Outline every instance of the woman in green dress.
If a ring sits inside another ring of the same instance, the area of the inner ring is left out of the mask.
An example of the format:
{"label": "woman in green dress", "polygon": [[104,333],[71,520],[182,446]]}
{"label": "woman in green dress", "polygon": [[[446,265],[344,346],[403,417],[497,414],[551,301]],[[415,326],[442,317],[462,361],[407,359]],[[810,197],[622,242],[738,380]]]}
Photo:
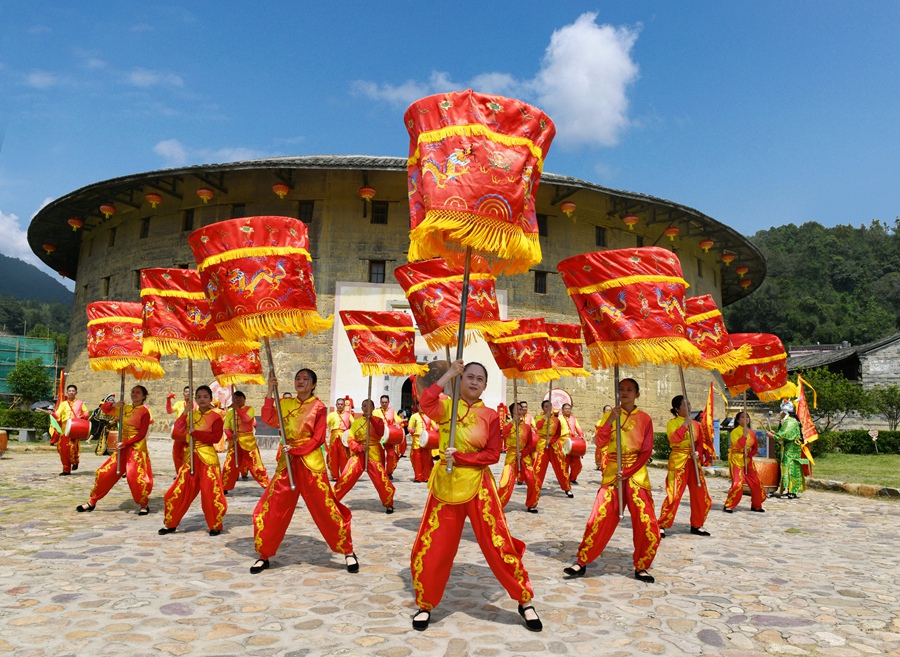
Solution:
{"label": "woman in green dress", "polygon": [[802,468],[803,463],[807,462],[802,453],[803,438],[800,423],[796,416],[794,404],[789,400],[784,400],[781,406],[781,423],[777,432],[766,431],[767,435],[780,443],[780,465],[781,469],[780,492],[784,493],[788,499],[795,499],[798,493],[805,491],[805,479]]}

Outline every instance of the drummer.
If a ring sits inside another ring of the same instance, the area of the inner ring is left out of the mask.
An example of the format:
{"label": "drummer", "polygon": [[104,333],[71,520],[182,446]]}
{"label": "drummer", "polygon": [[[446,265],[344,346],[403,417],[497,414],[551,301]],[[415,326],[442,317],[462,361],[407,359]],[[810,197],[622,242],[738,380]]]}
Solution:
{"label": "drummer", "polygon": [[412,436],[412,446],[410,454],[410,460],[413,467],[414,477],[413,481],[417,483],[426,483],[430,477],[433,466],[433,460],[431,456],[431,450],[427,443],[423,446],[421,439],[422,432],[438,431],[437,425],[414,405],[415,411],[410,418],[408,425],[409,432]]}
{"label": "drummer", "polygon": [[[353,421],[347,434],[347,446],[352,454],[334,487],[335,498],[340,501],[353,487],[365,469],[377,492],[387,515],[394,513],[393,502],[396,489],[386,473],[382,459],[383,452],[380,437],[384,434],[385,426],[383,419],[373,414],[374,403],[368,399],[362,402],[363,415]],[[388,445],[388,450],[393,447]]]}
{"label": "drummer", "polygon": [[572,404],[564,403],[561,408],[563,419],[560,423],[561,427],[560,439],[565,445],[567,440],[570,449],[566,454],[566,460],[569,476],[570,484],[577,485],[578,483],[577,479],[582,469],[582,455],[573,453],[571,449],[571,445],[577,438],[584,442],[584,433],[579,424],[577,419],[572,413]]}
{"label": "drummer", "polygon": [[[60,401],[54,412],[45,411],[57,420],[63,430],[62,434],[51,428],[51,442],[56,442],[58,452],[62,466],[61,476],[68,476],[79,467],[80,445],[80,439],[68,435],[67,426],[70,420],[86,420],[90,419],[90,413],[86,410],[82,401],[77,399],[77,385],[68,385],[66,389],[66,398]],[[89,423],[86,434],[80,438],[85,439],[90,437]],[[59,442],[54,441],[55,436]]]}

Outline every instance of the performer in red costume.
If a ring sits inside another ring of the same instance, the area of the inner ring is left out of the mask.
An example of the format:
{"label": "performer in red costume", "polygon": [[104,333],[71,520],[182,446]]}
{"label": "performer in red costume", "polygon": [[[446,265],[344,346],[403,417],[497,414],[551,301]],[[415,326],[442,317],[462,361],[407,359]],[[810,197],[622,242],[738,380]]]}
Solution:
{"label": "performer in red costume", "polygon": [[[596,469],[600,471],[604,470],[609,457],[609,455],[605,448],[600,446],[600,445],[597,441],[597,432],[602,425],[602,419],[596,422],[595,427],[595,435],[594,439],[595,447],[595,461]],[[608,405],[604,405],[602,413],[602,417],[611,411],[612,407]]]}
{"label": "performer in red costume", "polygon": [[[388,425],[400,426],[397,415],[394,409],[390,407],[390,397],[383,394],[380,398],[380,407],[374,411],[373,417],[378,417]],[[393,481],[393,473],[397,466],[399,459],[399,453],[393,445],[384,445],[382,448],[385,455],[384,464],[389,480]]]}
{"label": "performer in red costume", "polygon": [[[50,413],[58,422],[61,428],[65,431],[67,422],[72,418],[88,420],[91,414],[85,409],[82,401],[77,399],[77,386],[69,384],[66,388],[66,398],[60,401],[55,411]],[[51,444],[56,443],[62,466],[61,476],[70,475],[72,471],[77,470],[80,462],[80,441],[72,439],[67,435],[59,434],[51,428]]]}
{"label": "performer in red costume", "polygon": [[[511,597],[519,603],[519,611],[531,631],[541,631],[542,624],[532,605],[533,590],[522,560],[526,544],[511,537],[489,465],[499,462],[501,447],[498,413],[484,405],[480,398],[487,385],[487,370],[479,363],[464,364],[461,359],[454,362],[440,379],[421,394],[420,403],[423,412],[440,424],[441,433],[440,448],[443,455],[429,482],[429,492],[418,533],[411,554],[412,579],[419,611],[413,616],[413,629],[423,630],[428,627],[432,609],[440,603],[452,566],[466,518],[470,520],[478,543],[490,568]],[[444,385],[459,376],[460,398],[457,408],[455,447],[449,447],[452,399],[441,397]],[[452,465],[452,472],[447,472],[447,464]]]}
{"label": "performer in red costume", "polygon": [[[223,435],[223,421],[221,415],[212,405],[213,397],[210,387],[203,385],[196,389],[195,398],[197,410],[184,412],[176,421],[173,432],[194,437],[194,454],[187,448],[183,463],[176,474],[176,478],[164,496],[165,508],[164,527],[157,531],[161,535],[173,533],[199,493],[201,500],[201,505],[211,537],[221,533],[227,506],[219,460],[215,447]],[[194,466],[193,475],[191,471],[191,460]]]}
{"label": "performer in red costume", "polygon": [[[505,508],[511,498],[518,477],[520,461],[524,480],[526,484],[526,509],[532,513],[537,513],[537,502],[538,492],[535,482],[533,468],[533,456],[537,440],[536,436],[531,425],[524,421],[523,412],[521,404],[513,404],[512,409],[512,421],[505,425],[502,432],[506,447],[506,454],[504,466],[500,479],[498,493],[501,505]],[[521,460],[517,457],[521,449]],[[517,437],[516,430],[516,424],[519,428]]]}
{"label": "performer in red costume", "polygon": [[765,511],[762,507],[766,494],[761,484],[753,459],[759,448],[755,433],[751,429],[750,418],[747,412],[741,411],[735,416],[734,423],[735,427],[730,434],[729,465],[732,479],[732,484],[724,504],[723,510],[728,513],[733,513],[734,508],[739,504],[743,494],[743,487],[745,483],[750,488],[751,498],[751,511],[760,512]]}
{"label": "performer in red costume", "polygon": [[[600,556],[611,538],[619,521],[619,482],[632,520],[634,549],[633,560],[636,579],[647,582],[656,581],[647,571],[655,556],[660,538],[657,520],[655,516],[647,465],[653,451],[653,429],[651,416],[637,408],[636,401],[640,396],[638,383],[632,379],[621,379],[618,385],[620,404],[603,417],[598,432],[598,443],[610,452],[610,459],[604,471],[601,486],[597,494],[578,553],[576,564],[563,570],[570,577],[583,577],[586,572],[586,566]],[[621,428],[622,473],[618,474],[614,425],[618,421]]]}
{"label": "performer in red costume", "polygon": [[374,403],[370,400],[364,400],[362,404],[363,416],[354,420],[349,431],[349,446],[351,457],[334,487],[334,493],[337,500],[341,500],[354,486],[364,471],[368,473],[370,479],[378,494],[387,514],[393,514],[393,501],[395,493],[395,487],[388,477],[382,461],[383,450],[380,442],[385,426],[381,418],[373,416]]}
{"label": "performer in red costume", "polygon": [[[562,489],[569,498],[573,498],[566,457],[562,452],[561,431],[561,424],[559,419],[550,412],[550,400],[545,400],[542,404],[542,414],[538,418],[536,428],[538,436],[538,444],[535,459],[535,480],[538,491],[542,491],[549,463],[552,464],[555,475]],[[550,416],[549,429],[546,428],[548,413]]]}
{"label": "performer in red costume", "polygon": [[438,430],[438,426],[429,418],[417,409],[410,418],[408,424],[409,432],[412,436],[412,445],[410,455],[410,460],[413,467],[414,477],[414,482],[421,483],[427,483],[433,468],[432,450],[421,446],[420,437],[422,431]]}
{"label": "performer in red costume", "polygon": [[[101,407],[103,413],[111,416],[116,414],[115,409],[124,406],[122,435],[116,449],[112,454],[95,473],[95,482],[87,504],[76,506],[77,512],[88,512],[93,511],[98,501],[106,496],[124,472],[134,501],[140,507],[137,515],[149,515],[149,498],[153,485],[153,478],[146,439],[151,420],[149,410],[144,405],[148,392],[144,386],[138,385],[131,389],[131,405],[124,405],[124,401],[104,403]],[[117,470],[118,459],[122,459],[123,468]]]}
{"label": "performer in red costume", "polygon": [[[235,391],[232,397],[232,403],[230,409],[224,412],[224,428],[228,443],[228,447],[223,469],[223,485],[226,493],[234,488],[238,477],[239,473],[248,471],[263,488],[267,487],[269,482],[266,470],[261,458],[254,431],[256,424],[254,408],[246,404],[246,395],[240,391]],[[235,438],[235,417],[237,421],[237,434]],[[234,457],[237,450],[237,458]]]}
{"label": "performer in red costume", "polygon": [[[348,572],[359,572],[359,563],[353,551],[350,510],[336,499],[327,477],[325,458],[321,449],[327,434],[327,408],[314,394],[317,378],[314,371],[303,368],[293,377],[297,398],[281,399],[281,410],[287,434],[285,438],[296,489],[291,491],[288,475],[286,455],[280,450],[276,472],[253,512],[255,548],[260,557],[250,569],[251,574],[257,574],[269,567],[269,559],[276,554],[283,539],[301,495],[313,519],[332,551],[344,556]],[[279,421],[273,396],[277,381],[274,373],[270,373],[267,393],[262,411],[262,420],[272,427],[279,427]]]}
{"label": "performer in red costume", "polygon": [[[189,386],[185,386],[183,390],[183,400],[172,402],[175,397],[175,393],[170,392],[167,396],[166,405],[166,410],[167,414],[174,414],[176,419],[182,415],[187,407],[190,406],[196,411],[197,406],[191,399],[191,390]],[[188,444],[186,435],[177,433],[173,425],[171,436],[173,442],[172,447],[172,458],[176,473],[178,472],[184,460],[184,453]]]}
{"label": "performer in red costume", "polygon": [[342,438],[343,433],[350,428],[353,418],[348,408],[345,412],[345,401],[342,397],[335,402],[335,410],[329,413],[326,419],[329,433],[329,440],[327,456],[327,465],[332,479],[336,482],[350,457],[349,450],[343,445]]}
{"label": "performer in red costume", "polygon": [[[711,508],[711,501],[702,471],[694,467],[693,458],[701,458],[698,448],[700,437],[700,424],[689,417],[689,404],[681,394],[672,399],[672,413],[674,417],[668,422],[666,428],[671,448],[668,464],[666,487],[667,496],[662,505],[659,517],[660,535],[663,539],[666,535],[665,530],[672,526],[686,485],[689,490],[691,511],[690,522],[690,534],[702,536],[711,535],[702,527]],[[688,431],[688,425],[692,426],[695,443],[695,454],[691,454],[690,442]],[[700,473],[697,481],[696,472]]]}
{"label": "performer in red costume", "polygon": [[[579,424],[577,419],[572,413],[572,405],[568,403],[564,403],[561,408],[563,417],[560,421],[561,430],[560,437],[560,444],[564,444],[567,438],[576,438],[584,439],[584,433]],[[582,457],[571,454],[565,454],[565,462],[570,484],[577,484],[577,480],[582,468]]]}

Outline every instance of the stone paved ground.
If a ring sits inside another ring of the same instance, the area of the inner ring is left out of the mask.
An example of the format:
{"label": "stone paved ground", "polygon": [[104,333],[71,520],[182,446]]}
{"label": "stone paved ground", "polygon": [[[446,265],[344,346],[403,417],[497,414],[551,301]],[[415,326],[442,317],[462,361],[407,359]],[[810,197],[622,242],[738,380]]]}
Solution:
{"label": "stone paved ground", "polygon": [[[445,598],[427,632],[412,632],[409,618],[414,609],[408,559],[426,490],[412,481],[408,459],[400,460],[396,514],[386,517],[365,478],[346,499],[354,514],[354,541],[362,566],[359,575],[346,573],[342,559],[330,554],[304,509],[298,509],[284,545],[269,571],[253,577],[247,572],[254,559],[250,515],[261,490],[251,481],[238,483],[221,537],[209,538],[197,503],[175,534],[160,537],[162,495],[173,475],[167,440],[153,440],[150,447],[157,476],[150,517],[139,517],[122,481],[92,514],[76,514],[73,507],[86,500],[100,458],[89,454],[74,477],[59,477],[55,453],[11,451],[0,462],[0,654],[33,657],[69,655],[229,655],[288,656],[523,655],[543,653],[566,655],[827,655],[838,657],[888,653],[900,656],[900,503],[812,490],[797,501],[770,500],[765,514],[749,513],[746,500],[733,516],[720,513],[727,480],[710,479],[715,506],[707,525],[713,535],[705,539],[687,534],[687,507],[683,506],[671,536],[665,540],[652,569],[657,583],[648,585],[632,579],[630,529],[626,520],[604,554],[583,579],[564,581],[561,569],[572,562],[600,474],[585,470],[573,501],[554,490],[542,499],[540,515],[525,514],[521,488],[510,503],[508,517],[514,535],[528,542],[527,561],[545,631],[530,634],[484,563],[470,530],[466,531]],[[658,510],[664,471],[651,472]],[[262,455],[271,464],[274,452]]]}

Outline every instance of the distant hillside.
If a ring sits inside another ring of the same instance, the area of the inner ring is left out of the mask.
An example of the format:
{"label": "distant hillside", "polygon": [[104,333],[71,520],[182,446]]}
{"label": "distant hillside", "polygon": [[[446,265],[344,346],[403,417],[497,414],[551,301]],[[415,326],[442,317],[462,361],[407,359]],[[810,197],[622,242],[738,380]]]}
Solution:
{"label": "distant hillside", "polygon": [[0,294],[9,297],[20,300],[30,300],[50,303],[55,302],[71,304],[73,300],[73,293],[52,277],[32,265],[21,260],[0,254]]}
{"label": "distant hillside", "polygon": [[839,343],[846,340],[855,345],[877,340],[900,330],[900,218],[891,225],[876,221],[867,226],[838,225],[829,229],[812,221],[799,226],[790,224],[758,232],[750,238],[760,249],[767,259],[768,274],[762,285],[752,294],[725,309],[724,314],[729,332],[764,332],[777,334],[785,344]]}

